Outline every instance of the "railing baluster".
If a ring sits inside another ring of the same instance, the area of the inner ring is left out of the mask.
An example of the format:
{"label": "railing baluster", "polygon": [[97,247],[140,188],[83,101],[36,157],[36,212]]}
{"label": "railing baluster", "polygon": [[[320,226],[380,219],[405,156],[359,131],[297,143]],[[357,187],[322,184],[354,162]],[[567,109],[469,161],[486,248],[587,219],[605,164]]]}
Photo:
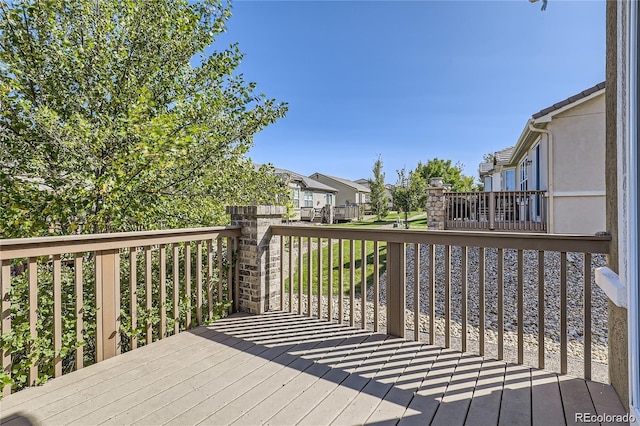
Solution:
{"label": "railing baluster", "polygon": [[367,242],[363,239],[361,242],[361,328],[366,330],[366,318],[367,314],[366,307],[366,298],[367,293],[366,288],[367,280],[366,269],[367,263],[366,250],[366,246]]}
{"label": "railing baluster", "polygon": [[192,303],[191,284],[191,242],[189,241],[185,243],[184,257],[185,267],[185,284],[186,306],[186,322],[185,329],[192,329],[191,307],[192,309],[191,301]]}
{"label": "railing baluster", "polygon": [[289,303],[288,301],[289,312],[293,312],[293,289],[294,285],[293,276],[293,267],[294,269],[293,260],[293,254],[294,240],[292,236],[290,236],[289,239],[288,267],[289,283],[288,293],[289,295]]}
{"label": "railing baluster", "polygon": [[199,326],[203,324],[202,312],[203,302],[203,296],[202,263],[202,249],[203,241],[197,241],[196,244],[196,319]]}
{"label": "railing baluster", "polygon": [[468,263],[468,247],[464,245],[461,249],[461,303],[462,339],[462,351],[465,352],[467,351],[467,295],[468,279],[467,275]]}
{"label": "railing baluster", "polygon": [[327,317],[329,322],[333,321],[333,242],[332,238],[328,238],[327,242],[328,246],[328,296]]}
{"label": "railing baluster", "polygon": [[322,319],[322,291],[323,271],[322,238],[317,238],[317,261],[318,269],[317,273],[318,283],[317,293],[318,319]]}
{"label": "railing baluster", "polygon": [[379,257],[379,241],[374,241],[373,254],[374,263],[373,282],[373,292],[374,314],[373,323],[374,321],[374,332],[378,332],[379,324],[379,287],[380,279],[379,268],[380,264]]}
{"label": "railing baluster", "polygon": [[206,284],[207,291],[208,313],[208,322],[212,321],[213,317],[213,245],[212,240],[208,239],[207,242],[207,286]]}
{"label": "railing baluster", "polygon": [[504,252],[502,248],[499,248],[497,252],[497,282],[498,316],[497,320],[498,326],[498,360],[504,359]]}
{"label": "railing baluster", "polygon": [[308,317],[312,317],[312,303],[313,299],[312,290],[312,245],[312,238],[308,236],[307,241],[307,291],[308,295],[307,300],[307,313]]}
{"label": "railing baluster", "polygon": [[302,302],[303,290],[302,292],[303,280],[303,250],[302,237],[298,237],[298,314],[301,316],[303,312],[302,307],[303,306]]}
{"label": "railing baluster", "polygon": [[[235,296],[233,300],[234,305],[234,309],[236,312],[239,311],[239,293],[240,277],[239,270],[240,272],[239,263],[239,259],[238,258],[233,262],[234,272],[234,292]],[[234,249],[237,254],[239,250],[239,238],[234,236]]]}
{"label": "railing baluster", "polygon": [[217,259],[218,278],[217,295],[217,301],[222,302],[224,298],[223,281],[223,253],[222,238],[218,236],[217,241],[217,253],[216,251]]}
{"label": "railing baluster", "polygon": [[232,271],[233,261],[233,244],[230,236],[226,238],[227,248],[227,294],[230,305],[228,309],[228,313],[233,312],[234,308],[234,302],[233,279]]}
{"label": "railing baluster", "polygon": [[451,344],[451,333],[450,329],[451,325],[451,287],[451,245],[445,245],[445,260],[444,291],[445,325],[445,348],[450,348]]}
{"label": "railing baluster", "polygon": [[567,374],[567,253],[563,251],[560,255],[561,256],[560,273],[560,328],[561,372],[563,374]]}
{"label": "railing baluster", "polygon": [[173,304],[172,308],[173,312],[174,328],[174,334],[178,334],[180,325],[179,322],[179,245],[176,243],[172,244],[173,253],[172,257],[173,263]]}
{"label": "railing baluster", "polygon": [[279,269],[280,275],[280,310],[285,311],[284,304],[285,283],[284,274],[284,263],[285,245],[284,240],[285,242],[285,237],[280,235],[280,265]]}
{"label": "railing baluster", "polygon": [[479,281],[478,296],[479,318],[478,328],[479,336],[479,355],[484,356],[485,348],[485,277],[485,247],[479,247]]}
{"label": "railing baluster", "polygon": [[164,339],[166,337],[167,329],[166,297],[166,248],[165,244],[160,244],[159,253],[160,282],[159,292],[160,298],[160,339]]}
{"label": "railing baluster", "polygon": [[54,372],[54,377],[58,377],[62,375],[62,359],[60,355],[60,352],[62,348],[62,322],[61,271],[61,261],[59,253],[53,256],[53,300],[54,304],[53,308],[54,324],[53,322],[54,336],[54,358],[53,362]]}
{"label": "railing baluster", "polygon": [[349,324],[352,328],[354,326],[355,306],[355,244],[355,240],[351,239],[350,242],[350,282],[349,280],[350,288],[350,293],[349,297],[350,303],[350,313]]}
{"label": "railing baluster", "polygon": [[[152,323],[149,316],[151,314],[152,308],[153,299],[152,292],[152,252],[150,246],[145,246],[145,295],[146,309],[148,317],[145,325],[146,331],[146,344],[152,343],[153,339],[153,334]],[[98,341],[101,339],[97,339]],[[97,273],[96,278],[97,280]]]}
{"label": "railing baluster", "polygon": [[[131,332],[132,330],[130,341],[131,349],[137,349],[137,342],[137,297],[137,251],[136,247],[130,247],[129,252],[129,265],[130,273],[129,282],[130,302]],[[82,259],[81,255],[76,255],[76,264],[75,268],[76,274],[76,288],[78,285],[78,265],[81,269],[82,262],[81,264]],[[80,320],[80,315],[78,315],[78,320]],[[80,332],[81,334],[81,327]]]}
{"label": "railing baluster", "polygon": [[435,302],[435,262],[436,258],[435,249],[436,248],[434,244],[429,244],[430,261],[429,262],[429,310],[430,308],[429,314],[430,318],[429,325],[429,343],[434,346],[435,343],[435,309],[436,311]]}
{"label": "railing baluster", "polygon": [[414,313],[414,340],[419,342],[420,338],[419,332],[420,318],[420,294],[419,296],[420,288],[420,244],[416,243],[414,246]]}
{"label": "railing baluster", "polygon": [[538,251],[538,369],[544,369],[545,363],[545,285],[545,280],[544,255],[544,251]]}
{"label": "railing baluster", "polygon": [[583,332],[584,350],[584,379],[591,380],[591,275],[592,277],[591,268],[591,262],[592,258],[591,253],[584,253],[584,328]]}
{"label": "railing baluster", "polygon": [[[10,297],[11,283],[11,264],[10,260],[2,260],[0,275],[0,285],[2,294],[1,305],[0,321],[2,325],[2,334],[4,335],[11,332],[11,301]],[[2,372],[11,378],[12,362],[10,348],[6,347],[4,348],[0,348],[2,351]],[[11,384],[6,384],[2,390],[3,396],[8,396],[11,392]]]}
{"label": "railing baluster", "polygon": [[343,308],[344,298],[344,281],[343,277],[344,271],[344,251],[343,240],[339,238],[339,247],[338,251],[339,263],[339,275],[338,279],[339,289],[338,304],[339,324],[343,324],[344,306]]}
{"label": "railing baluster", "polygon": [[[37,279],[38,267],[37,262],[37,258],[31,257],[28,261],[29,299],[29,320],[30,336],[33,342],[35,342],[38,336],[37,323],[38,296]],[[35,385],[38,377],[38,366],[36,362],[29,368],[29,386]],[[77,321],[82,321],[80,310]],[[36,348],[32,345],[32,351]],[[77,289],[77,280],[76,282],[76,291]],[[76,302],[76,307],[78,310],[78,306]]]}
{"label": "railing baluster", "polygon": [[524,364],[524,284],[523,275],[524,271],[523,250],[519,249],[517,255],[517,276],[518,282],[517,293],[518,291],[517,300],[518,330],[517,332],[518,336],[518,364]]}

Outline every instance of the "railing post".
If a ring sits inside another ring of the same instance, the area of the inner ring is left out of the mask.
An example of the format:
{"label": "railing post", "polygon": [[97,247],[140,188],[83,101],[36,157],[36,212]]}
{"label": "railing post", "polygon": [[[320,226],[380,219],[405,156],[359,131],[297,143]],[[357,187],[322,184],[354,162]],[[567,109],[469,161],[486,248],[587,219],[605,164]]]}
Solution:
{"label": "railing post", "polygon": [[239,279],[237,296],[239,311],[259,314],[270,310],[279,309],[279,293],[280,289],[279,272],[280,246],[277,239],[272,238],[270,226],[282,223],[282,217],[286,212],[286,206],[228,206],[225,211],[231,215],[231,224],[242,226],[242,234],[239,239],[238,256]]}
{"label": "railing post", "polygon": [[119,250],[115,250],[106,250],[96,252],[96,280],[100,282],[96,286],[99,309],[97,315],[99,315],[102,330],[98,332],[99,339],[101,340],[96,347],[98,360],[105,360],[121,353],[120,319],[120,259]]}
{"label": "railing post", "polygon": [[427,187],[426,192],[427,200],[426,204],[427,208],[427,213],[428,229],[443,230],[445,229],[446,212],[446,205],[445,194],[446,190],[442,183],[442,178],[432,178],[430,184],[431,186]]}
{"label": "railing post", "polygon": [[489,229],[494,231],[495,227],[495,202],[496,200],[495,195],[493,191],[489,192]]}
{"label": "railing post", "polygon": [[404,243],[387,243],[387,334],[403,338],[405,337],[405,308],[406,276],[406,255]]}

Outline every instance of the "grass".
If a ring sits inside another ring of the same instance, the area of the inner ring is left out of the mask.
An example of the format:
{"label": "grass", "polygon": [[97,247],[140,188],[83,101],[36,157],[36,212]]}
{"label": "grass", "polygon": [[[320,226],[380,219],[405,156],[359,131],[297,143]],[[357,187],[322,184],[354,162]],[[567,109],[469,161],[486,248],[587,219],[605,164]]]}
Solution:
{"label": "grass", "polygon": [[[338,295],[340,290],[339,285],[340,267],[341,263],[343,268],[343,294],[349,295],[351,291],[351,241],[343,240],[343,255],[342,262],[339,257],[339,242],[332,240],[333,259],[332,278],[332,289],[333,295]],[[362,241],[353,241],[354,250],[353,255],[354,268],[353,273],[353,281],[355,294],[361,293],[362,267]],[[365,245],[366,267],[365,273],[367,286],[373,285],[374,273],[374,245],[373,241],[367,241]],[[328,257],[329,248],[325,238],[325,243],[322,249],[322,295],[328,295],[329,268]],[[311,251],[311,269],[312,275],[311,280],[312,294],[317,296],[318,284],[318,249]],[[303,294],[308,294],[308,275],[309,253],[304,253],[302,260],[302,286]],[[386,243],[380,241],[379,249],[380,275],[386,270]],[[297,258],[293,258],[293,293],[298,294],[299,279]],[[285,292],[289,292],[289,278],[285,276]],[[294,248],[298,246],[297,238],[293,238]],[[303,248],[307,248],[307,241],[302,239]],[[289,256],[285,255],[285,263]]]}
{"label": "grass", "polygon": [[[382,220],[378,220],[374,217],[366,220],[350,222],[336,225],[331,225],[333,226],[349,228],[379,228],[386,225],[392,225],[398,221],[399,218],[401,225],[404,221],[404,213],[392,212]],[[410,229],[427,229],[426,213],[415,211],[413,212],[409,212],[408,219]]]}

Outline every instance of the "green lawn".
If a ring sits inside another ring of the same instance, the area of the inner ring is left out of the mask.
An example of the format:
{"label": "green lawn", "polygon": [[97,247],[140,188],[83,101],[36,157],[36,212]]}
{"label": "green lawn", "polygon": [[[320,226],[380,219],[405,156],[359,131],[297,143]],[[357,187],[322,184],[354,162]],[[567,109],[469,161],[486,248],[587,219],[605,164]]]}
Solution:
{"label": "green lawn", "polygon": [[[376,217],[370,219],[339,224],[333,226],[351,228],[378,228],[387,225],[392,225],[397,222],[398,218],[400,219],[401,227],[404,220],[404,213],[392,212],[382,220],[378,221]],[[426,213],[417,211],[408,213],[410,229],[426,229]]]}
{"label": "green lawn", "polygon": [[[343,256],[342,260],[343,272],[343,294],[350,294],[351,280],[351,241],[344,240],[343,245]],[[356,295],[360,292],[362,273],[362,241],[353,241],[354,251],[353,260],[354,266],[354,287]],[[332,280],[333,295],[339,295],[339,288],[340,261],[339,254],[339,244],[336,240],[332,240],[333,257]],[[366,279],[368,287],[373,285],[374,273],[374,245],[373,241],[367,241],[365,246],[366,266]],[[325,245],[322,249],[322,294],[327,296],[328,292],[329,269],[328,262],[328,246],[324,238]],[[313,249],[311,258],[312,286],[312,294],[317,294],[318,286],[318,251]],[[303,294],[308,294],[308,254],[304,253],[303,257],[302,278],[302,286]],[[379,275],[386,271],[386,243],[379,242],[379,260],[380,264]],[[293,294],[298,294],[299,277],[298,272],[298,260],[294,257],[293,276]],[[289,292],[289,278],[285,276],[285,292]],[[307,247],[307,242],[304,237],[302,241],[303,247]],[[296,248],[298,243],[297,238],[293,238]],[[285,254],[285,262],[288,262],[288,255]]]}

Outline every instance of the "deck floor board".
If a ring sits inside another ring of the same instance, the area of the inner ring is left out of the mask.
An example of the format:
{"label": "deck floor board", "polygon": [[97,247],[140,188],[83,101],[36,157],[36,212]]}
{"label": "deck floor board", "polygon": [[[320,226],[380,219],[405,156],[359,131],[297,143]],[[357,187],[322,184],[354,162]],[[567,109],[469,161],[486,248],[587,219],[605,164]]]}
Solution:
{"label": "deck floor board", "polygon": [[210,325],[188,331],[50,381],[46,384],[10,395],[0,402],[0,423],[9,425],[106,424],[219,424],[254,425],[333,424],[418,425],[573,424],[576,413],[623,415],[625,410],[611,386],[432,346],[289,313],[275,312],[258,316],[234,315]]}

